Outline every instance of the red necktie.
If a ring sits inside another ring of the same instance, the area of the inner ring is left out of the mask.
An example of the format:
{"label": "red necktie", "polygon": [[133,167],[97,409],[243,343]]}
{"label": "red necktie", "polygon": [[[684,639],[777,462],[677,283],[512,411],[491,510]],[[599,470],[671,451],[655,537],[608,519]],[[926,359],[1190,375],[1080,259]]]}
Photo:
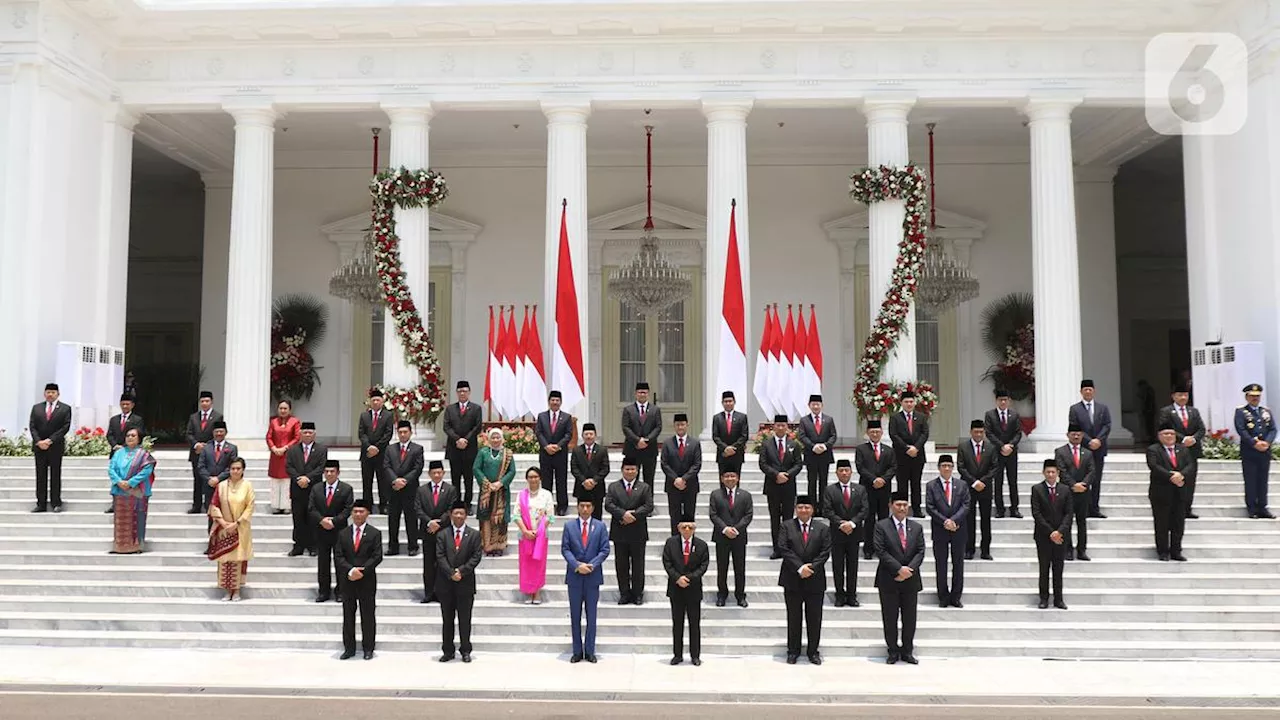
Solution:
{"label": "red necktie", "polygon": [[220,461],[221,451],[222,453],[221,443],[218,443],[215,447],[215,462]]}
{"label": "red necktie", "polygon": [[374,411],[372,414],[372,429],[376,430],[378,422],[378,411]]}
{"label": "red necktie", "polygon": [[589,522],[580,520],[582,528],[581,540],[584,551],[587,547],[590,527]]}
{"label": "red necktie", "polygon": [[201,422],[200,426],[202,430],[206,428],[208,417],[208,411],[202,413]]}
{"label": "red necktie", "polygon": [[977,444],[974,445],[975,449],[976,462],[979,466],[981,463],[981,446]]}
{"label": "red necktie", "polygon": [[551,420],[550,424],[552,432],[554,432],[556,428],[557,422],[558,413],[551,413]]}
{"label": "red necktie", "polygon": [[732,425],[731,420],[732,416],[730,412],[725,412],[726,424],[726,433],[730,430]]}
{"label": "red necktie", "polygon": [[402,462],[406,459],[407,449],[407,445],[402,445],[400,452],[400,461]]}
{"label": "red necktie", "polygon": [[945,495],[947,504],[950,505],[951,503],[951,485],[949,481],[944,483]]}
{"label": "red necktie", "polygon": [[843,501],[847,510],[851,506],[851,499],[850,488],[848,484],[844,484],[843,487]]}
{"label": "red necktie", "polygon": [[439,488],[439,484],[433,484],[433,504],[438,504]]}
{"label": "red necktie", "polygon": [[802,537],[803,543],[807,545],[809,537],[809,532],[807,523],[802,526]]}
{"label": "red necktie", "polygon": [[632,484],[628,482],[625,486],[626,493],[629,497],[632,491]]}
{"label": "red necktie", "polygon": [[904,552],[907,548],[907,540],[905,530],[905,523],[899,523],[898,530],[901,545]]}
{"label": "red necktie", "polygon": [[1185,430],[1188,426],[1188,417],[1184,406],[1179,406],[1179,412]]}
{"label": "red necktie", "polygon": [[46,420],[50,420],[52,415],[53,409],[53,404],[47,404],[46,413]]}
{"label": "red necktie", "polygon": [[1175,469],[1177,468],[1176,452],[1174,447],[1168,448],[1168,452],[1172,467]]}
{"label": "red necktie", "polygon": [[[121,420],[120,427],[121,425],[121,430],[125,430],[127,420],[126,416],[121,415]],[[1184,422],[1184,427],[1185,425],[1185,420]]]}
{"label": "red necktie", "polygon": [[354,551],[358,552],[361,541],[362,535],[361,528],[357,527],[355,532],[354,547]]}
{"label": "red necktie", "polygon": [[641,405],[639,409],[640,411],[640,418],[641,422],[643,422],[645,418],[646,410],[645,406]]}
{"label": "red necktie", "polygon": [[821,433],[821,416],[815,416],[814,417],[815,433]]}
{"label": "red necktie", "polygon": [[589,445],[586,448],[585,452],[587,460],[590,461],[592,454],[593,447]]}
{"label": "red necktie", "polygon": [[1073,446],[1074,466],[1079,469],[1080,463],[1079,446]]}
{"label": "red necktie", "polygon": [[1007,425],[1007,417],[1006,412],[1002,410],[1000,414],[1001,421],[1001,425],[1002,429]]}
{"label": "red necktie", "polygon": [[678,453],[679,457],[683,458],[685,449],[685,442],[683,438],[681,438],[678,443]]}
{"label": "red necktie", "polygon": [[1049,486],[1048,489],[1049,495],[1051,502],[1056,501],[1056,486]]}
{"label": "red necktie", "polygon": [[310,448],[305,446],[303,447],[304,459],[304,463],[308,462],[309,460]]}
{"label": "red necktie", "polygon": [[334,485],[328,485],[326,492],[326,507],[330,506],[332,502],[334,490]]}
{"label": "red necktie", "polygon": [[873,446],[874,457],[877,462],[880,460],[880,447],[878,443]]}
{"label": "red necktie", "polygon": [[906,417],[908,426],[908,430],[910,434],[914,434],[913,425],[913,417],[911,414],[907,414]]}
{"label": "red necktie", "polygon": [[687,567],[689,563],[690,551],[690,544],[688,540],[684,540],[683,553],[684,563]]}
{"label": "red necktie", "polygon": [[784,442],[780,437],[777,442],[778,449],[778,453],[779,461],[783,461],[784,456],[785,452],[785,447]]}
{"label": "red necktie", "polygon": [[455,551],[459,550],[461,545],[462,537],[462,531],[458,530],[455,530],[455,540],[454,538]]}
{"label": "red necktie", "polygon": [[729,490],[729,505],[731,510],[734,506],[734,497],[735,493],[734,490]]}

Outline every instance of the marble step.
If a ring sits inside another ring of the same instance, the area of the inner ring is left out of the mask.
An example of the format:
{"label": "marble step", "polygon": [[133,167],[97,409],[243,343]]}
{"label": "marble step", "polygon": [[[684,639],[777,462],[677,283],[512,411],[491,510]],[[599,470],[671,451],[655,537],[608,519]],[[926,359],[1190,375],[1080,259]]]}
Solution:
{"label": "marble step", "polygon": [[[339,635],[220,632],[216,629],[202,632],[181,632],[0,630],[0,644],[89,647],[199,648],[223,647],[328,651],[336,657],[341,648]],[[1170,653],[1168,639],[1096,641],[1061,639],[1050,642],[1012,637],[1007,639],[936,639],[921,633],[917,638],[917,654],[922,657],[994,657],[998,656],[1083,659],[1166,659]],[[1190,659],[1280,659],[1280,643],[1227,641],[1183,641],[1178,644],[1178,657]],[[509,636],[498,638],[477,634],[473,640],[478,662],[487,652],[545,653],[567,658],[570,644],[565,640]],[[636,654],[664,655],[670,652],[670,637],[639,643],[635,639],[610,637],[607,631],[599,636],[596,649],[601,662],[629,661]],[[731,638],[723,640],[708,638],[703,641],[703,656],[784,655],[785,645],[781,638]],[[823,656],[883,658],[883,637],[860,639],[827,638],[824,633],[822,648]],[[439,643],[422,637],[379,634],[378,650],[386,652],[417,652],[430,662],[439,651]]]}

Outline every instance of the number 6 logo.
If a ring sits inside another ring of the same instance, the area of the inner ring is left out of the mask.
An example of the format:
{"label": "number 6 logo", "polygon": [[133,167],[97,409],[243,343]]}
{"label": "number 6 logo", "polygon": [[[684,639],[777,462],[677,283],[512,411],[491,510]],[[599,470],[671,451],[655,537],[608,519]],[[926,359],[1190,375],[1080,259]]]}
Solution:
{"label": "number 6 logo", "polygon": [[1146,116],[1148,124],[1157,132],[1167,135],[1231,135],[1242,129],[1247,119],[1248,103],[1247,47],[1239,37],[1228,33],[1166,33],[1154,37],[1146,46],[1144,75]]}

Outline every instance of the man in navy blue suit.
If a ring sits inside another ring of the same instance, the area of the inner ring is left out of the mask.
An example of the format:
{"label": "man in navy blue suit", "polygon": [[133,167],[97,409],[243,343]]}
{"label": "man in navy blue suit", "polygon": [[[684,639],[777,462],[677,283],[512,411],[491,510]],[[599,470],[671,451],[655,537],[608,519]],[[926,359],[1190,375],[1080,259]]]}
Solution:
{"label": "man in navy blue suit", "polygon": [[1274,519],[1275,515],[1269,511],[1267,496],[1271,448],[1277,437],[1276,424],[1270,410],[1260,405],[1262,386],[1254,382],[1244,388],[1246,403],[1235,410],[1234,426],[1240,441],[1241,462],[1244,476],[1246,503],[1250,519]]}
{"label": "man in navy blue suit", "polygon": [[1090,379],[1083,379],[1080,385],[1081,401],[1071,406],[1069,414],[1068,424],[1078,424],[1084,434],[1084,445],[1091,451],[1095,465],[1090,498],[1088,518],[1105,518],[1100,509],[1100,492],[1105,459],[1108,449],[1108,440],[1112,427],[1112,419],[1109,409],[1104,403],[1094,401],[1095,391],[1094,382]]}
{"label": "man in navy blue suit", "polygon": [[[609,534],[603,522],[592,517],[593,503],[587,496],[578,499],[578,520],[567,522],[562,533],[561,552],[567,564],[566,579],[569,594],[573,650],[570,662],[577,663],[584,659],[596,664],[595,646],[597,621],[597,609],[603,578],[603,564],[609,554]],[[586,635],[584,643],[582,625],[584,606],[586,617]]]}

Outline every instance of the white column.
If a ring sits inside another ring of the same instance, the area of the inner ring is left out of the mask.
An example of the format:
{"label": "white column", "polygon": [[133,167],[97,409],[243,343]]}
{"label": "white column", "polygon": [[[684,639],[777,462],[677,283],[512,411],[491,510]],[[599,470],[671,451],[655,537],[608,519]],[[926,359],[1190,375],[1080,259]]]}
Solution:
{"label": "white column", "polygon": [[227,331],[225,347],[225,395],[222,406],[230,438],[254,448],[263,447],[262,426],[271,411],[269,368],[273,265],[274,123],[279,116],[271,105],[226,107],[235,120],[235,140],[227,301]]}
{"label": "white column", "polygon": [[1188,299],[1192,347],[1222,339],[1223,324],[1220,285],[1221,280],[1217,242],[1219,224],[1216,175],[1218,162],[1215,137],[1189,135],[1182,137],[1188,278]]}
{"label": "white column", "polygon": [[[703,436],[710,438],[710,418],[721,410],[720,398],[723,390],[733,390],[740,409],[749,413],[752,397],[750,368],[759,345],[752,346],[752,309],[750,291],[748,186],[746,146],[747,118],[754,104],[750,99],[703,100],[702,111],[707,120],[708,144],[707,169],[707,237],[704,257],[705,281],[704,346],[704,375]],[[720,336],[731,203],[736,200],[736,226],[742,275],[748,364],[747,386],[735,388],[719,387],[718,379]]]}
{"label": "white column", "polygon": [[[425,327],[428,323],[429,301],[429,211],[426,207],[415,209],[395,209],[396,230],[400,240],[399,249],[406,282]],[[391,169],[402,167],[412,170],[428,168],[429,138],[429,122],[434,113],[430,104],[421,102],[414,104],[382,104],[390,120],[390,138],[389,165]],[[417,370],[407,362],[400,339],[396,333],[394,323],[388,315],[384,331],[384,365],[383,384],[401,387],[415,387],[418,383]],[[447,393],[450,388],[441,388]]]}
{"label": "white column", "polygon": [[1035,346],[1036,427],[1030,438],[1035,450],[1045,450],[1064,442],[1070,404],[1076,402],[1082,369],[1082,349],[1079,270],[1070,114],[1077,102],[1070,100],[1032,100],[1025,109],[1030,125],[1031,157],[1033,283]]}
{"label": "white column", "polygon": [[124,349],[127,301],[133,133],[138,118],[118,104],[109,105],[104,127],[101,196],[99,210],[100,240],[97,244],[98,260],[96,264],[105,274],[98,284],[95,307],[95,342]]}
{"label": "white column", "polygon": [[[905,201],[896,200],[874,203],[868,206],[869,234],[870,312],[873,323],[887,292],[897,257],[897,248],[902,238],[902,226],[905,215]],[[915,100],[896,97],[883,99],[868,99],[862,108],[867,122],[868,144],[868,165],[872,167],[883,165],[903,167],[909,163],[908,116]],[[915,380],[917,376],[915,340],[914,336],[915,312],[913,303],[903,331],[881,374],[884,379],[902,381]]]}
{"label": "white column", "polygon": [[[548,120],[547,183],[543,301],[540,311],[545,368],[550,376],[557,334],[555,316],[560,224],[562,207],[568,208],[566,219],[578,306],[579,324],[584,352],[584,401],[577,407],[565,406],[565,410],[585,421],[599,410],[599,399],[591,394],[590,369],[586,335],[591,325],[588,301],[588,275],[586,121],[591,111],[589,100],[542,100],[542,109]],[[556,389],[548,376],[548,390]]]}

